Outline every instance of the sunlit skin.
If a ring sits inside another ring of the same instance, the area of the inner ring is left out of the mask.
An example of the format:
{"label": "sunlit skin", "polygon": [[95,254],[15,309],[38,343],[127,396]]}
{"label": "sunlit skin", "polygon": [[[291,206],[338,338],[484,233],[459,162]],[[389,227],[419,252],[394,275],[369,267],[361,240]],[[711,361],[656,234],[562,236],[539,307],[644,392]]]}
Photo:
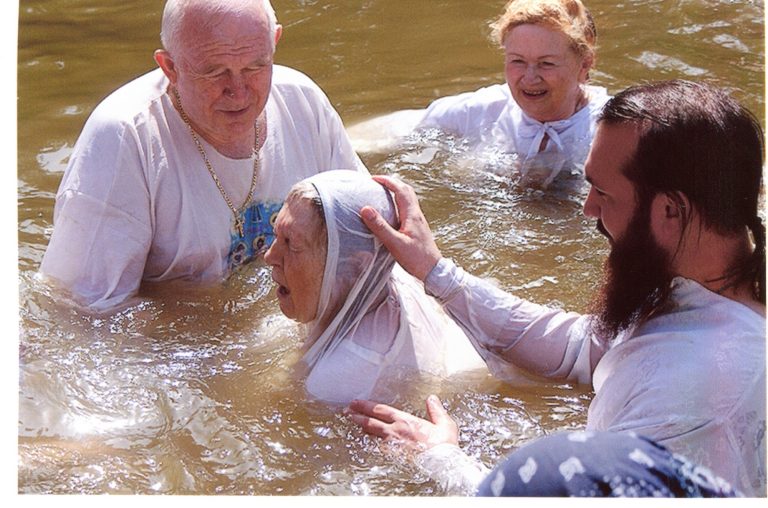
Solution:
{"label": "sunlit skin", "polygon": [[527,115],[541,122],[550,122],[569,118],[587,103],[581,86],[586,83],[592,63],[591,57],[581,57],[571,48],[568,38],[562,33],[539,25],[525,24],[512,28],[507,34],[504,40],[506,80],[514,99]]}
{"label": "sunlit skin", "polygon": [[255,143],[254,125],[257,119],[265,126],[264,120],[261,116],[267,101],[271,85],[274,47],[282,32],[279,26],[272,41],[266,14],[257,11],[248,15],[223,13],[208,21],[212,29],[203,29],[199,13],[193,10],[184,25],[179,48],[174,49],[174,55],[159,49],[155,54],[155,59],[181,97],[182,106],[196,132],[223,154],[232,158],[246,158],[252,155]]}
{"label": "sunlit skin", "polygon": [[583,208],[585,216],[598,219],[598,229],[607,236],[612,244],[622,237],[634,214],[636,203],[634,186],[622,171],[635,152],[639,137],[637,127],[633,124],[608,125],[599,123],[593,142],[591,150],[585,165],[585,176],[591,187]]}
{"label": "sunlit skin", "polygon": [[309,322],[316,318],[326,258],[326,249],[327,235],[320,219],[308,200],[294,199],[284,205],[278,215],[274,228],[275,240],[264,256],[265,262],[272,267],[272,278],[278,286],[276,292],[280,308],[284,315],[301,323]]}
{"label": "sunlit skin", "polygon": [[355,423],[361,426],[365,432],[383,438],[396,440],[416,450],[422,450],[424,445],[428,447],[446,443],[458,445],[458,427],[445,409],[437,396],[431,395],[426,399],[427,420],[412,415],[387,405],[365,400],[353,400],[345,411],[346,415]]}

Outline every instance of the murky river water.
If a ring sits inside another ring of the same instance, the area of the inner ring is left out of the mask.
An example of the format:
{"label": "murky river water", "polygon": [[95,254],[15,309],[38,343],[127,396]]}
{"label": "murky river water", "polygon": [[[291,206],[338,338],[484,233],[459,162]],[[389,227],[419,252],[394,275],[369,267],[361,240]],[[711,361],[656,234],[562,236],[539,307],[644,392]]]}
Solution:
{"label": "murky river water", "polygon": [[[325,494],[421,495],[442,494],[438,485],[424,478],[395,452],[364,436],[333,408],[307,402],[300,382],[291,373],[300,339],[294,326],[281,316],[271,289],[269,271],[258,261],[215,289],[193,290],[175,285],[144,289],[141,303],[116,315],[98,319],[58,305],[56,296],[33,278],[51,234],[54,196],[76,137],[94,105],[117,86],[153,67],[152,52],[157,46],[162,2],[155,0],[21,0],[18,67],[18,185],[20,298],[18,491],[24,493]],[[501,54],[486,40],[486,23],[500,12],[502,0],[335,0],[273,0],[285,32],[277,50],[276,62],[302,69],[323,87],[347,124],[399,109],[422,107],[434,98],[503,81]],[[407,146],[392,153],[362,155],[373,173],[398,173],[416,187],[443,251],[475,274],[495,278],[502,287],[539,302],[581,311],[589,297],[607,247],[580,213],[583,190],[574,182],[556,185],[546,194],[525,190],[468,162],[460,144],[441,138],[437,152]],[[592,80],[613,92],[640,80],[675,78],[703,79],[734,89],[734,95],[764,118],[764,77],[763,2],[700,0],[588,1],[598,25],[600,49]],[[449,382],[424,386],[398,405],[421,412],[424,393],[437,390],[459,423],[465,448],[489,466],[518,445],[548,433],[584,425],[591,395],[587,388],[557,384],[521,389],[490,380],[480,383]]]}

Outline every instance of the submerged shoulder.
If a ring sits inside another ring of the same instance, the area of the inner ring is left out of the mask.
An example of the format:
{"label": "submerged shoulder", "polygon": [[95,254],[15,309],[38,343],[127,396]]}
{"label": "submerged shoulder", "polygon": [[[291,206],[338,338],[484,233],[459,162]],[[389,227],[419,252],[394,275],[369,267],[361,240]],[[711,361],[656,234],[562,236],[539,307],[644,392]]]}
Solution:
{"label": "submerged shoulder", "polygon": [[473,91],[465,92],[454,95],[443,97],[436,100],[430,105],[429,109],[433,110],[457,108],[468,109],[484,109],[498,105],[505,105],[511,98],[511,94],[506,84],[494,84],[496,85],[487,86]]}
{"label": "submerged shoulder", "polygon": [[440,98],[432,102],[428,107],[420,125],[424,127],[438,127],[464,136],[476,135],[483,129],[497,121],[508,107],[512,106],[516,107],[508,88],[505,84],[496,84],[473,91]]}

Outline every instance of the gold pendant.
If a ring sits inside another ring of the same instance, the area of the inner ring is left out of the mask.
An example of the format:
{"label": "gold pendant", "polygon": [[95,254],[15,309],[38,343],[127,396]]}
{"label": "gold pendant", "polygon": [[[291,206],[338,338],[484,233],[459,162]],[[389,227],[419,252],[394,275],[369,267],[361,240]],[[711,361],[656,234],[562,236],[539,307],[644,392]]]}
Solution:
{"label": "gold pendant", "polygon": [[244,226],[243,219],[239,214],[235,219],[235,228],[236,228],[240,238],[243,238],[244,234],[244,230],[243,228]]}

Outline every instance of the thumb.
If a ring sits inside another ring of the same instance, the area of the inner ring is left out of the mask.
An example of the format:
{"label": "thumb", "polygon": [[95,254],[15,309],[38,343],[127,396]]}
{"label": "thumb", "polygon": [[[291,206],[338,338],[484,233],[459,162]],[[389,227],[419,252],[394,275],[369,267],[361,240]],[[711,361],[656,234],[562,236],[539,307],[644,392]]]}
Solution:
{"label": "thumb", "polygon": [[365,206],[360,210],[360,215],[364,223],[379,240],[388,248],[397,235],[397,231],[393,229],[375,209],[369,206]]}
{"label": "thumb", "polygon": [[442,403],[438,397],[434,395],[430,395],[427,399],[426,403],[429,420],[434,424],[439,426],[447,421],[453,423],[453,421],[443,406]]}

